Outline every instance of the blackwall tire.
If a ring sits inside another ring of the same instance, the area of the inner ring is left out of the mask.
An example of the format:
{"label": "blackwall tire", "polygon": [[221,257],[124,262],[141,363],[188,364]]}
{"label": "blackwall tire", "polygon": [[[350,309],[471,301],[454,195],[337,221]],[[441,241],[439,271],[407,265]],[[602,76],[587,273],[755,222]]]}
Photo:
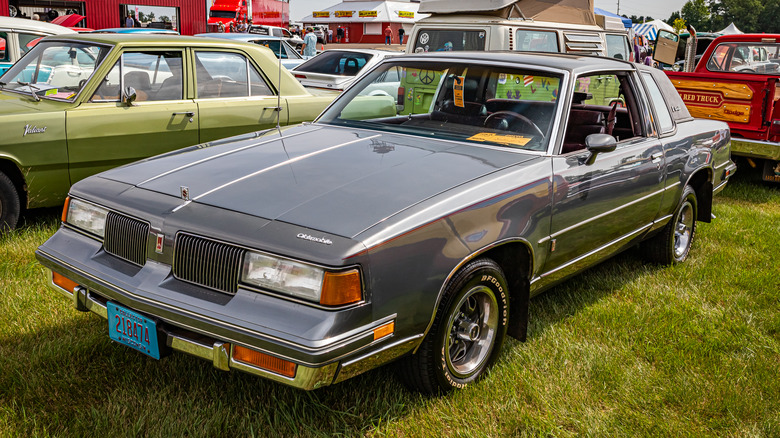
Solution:
{"label": "blackwall tire", "polygon": [[0,235],[8,231],[12,230],[16,227],[20,212],[20,200],[15,186],[11,180],[4,174],[0,172]]}
{"label": "blackwall tire", "polygon": [[449,282],[440,303],[431,329],[416,353],[405,358],[399,365],[400,376],[406,385],[425,394],[438,394],[461,388],[479,379],[498,357],[506,334],[509,311],[507,282],[501,269],[493,260],[482,258],[467,263]]}
{"label": "blackwall tire", "polygon": [[688,256],[696,233],[697,199],[696,194],[692,187],[686,186],[678,206],[672,218],[662,231],[642,244],[644,256],[650,261],[661,264],[670,265],[684,262]]}

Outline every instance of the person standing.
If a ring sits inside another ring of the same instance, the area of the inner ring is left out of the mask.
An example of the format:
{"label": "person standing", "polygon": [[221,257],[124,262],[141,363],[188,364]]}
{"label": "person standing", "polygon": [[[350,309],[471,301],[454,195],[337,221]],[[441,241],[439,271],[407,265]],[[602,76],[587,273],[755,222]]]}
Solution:
{"label": "person standing", "polygon": [[134,25],[135,23],[133,18],[129,15],[128,15],[125,20],[125,27],[131,28],[135,26]]}
{"label": "person standing", "polygon": [[384,31],[385,37],[385,45],[390,45],[392,40],[393,32],[389,24],[388,25]]}
{"label": "person standing", "polygon": [[404,40],[405,31],[403,27],[400,27],[398,31],[399,40],[399,44],[403,45],[404,44],[403,40]]}
{"label": "person standing", "polygon": [[330,28],[329,27],[327,31],[328,37],[328,43],[332,43],[333,35],[333,30]]}
{"label": "person standing", "polygon": [[338,26],[337,31],[337,42],[340,43],[341,43],[344,35],[344,31],[342,27],[340,26]]}
{"label": "person standing", "polygon": [[312,57],[316,55],[316,49],[317,37],[312,28],[308,27],[306,30],[307,32],[304,37],[304,42],[302,48],[302,55],[305,56]]}

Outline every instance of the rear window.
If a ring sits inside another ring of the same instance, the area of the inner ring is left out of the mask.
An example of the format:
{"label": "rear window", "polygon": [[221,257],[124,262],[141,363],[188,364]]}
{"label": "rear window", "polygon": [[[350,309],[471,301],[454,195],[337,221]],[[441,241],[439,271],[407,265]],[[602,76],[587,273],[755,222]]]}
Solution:
{"label": "rear window", "polygon": [[449,30],[421,29],[417,34],[414,44],[414,53],[445,51],[481,51],[485,50],[486,31],[482,30]]}
{"label": "rear window", "polygon": [[366,64],[374,55],[366,53],[354,52],[346,52],[335,50],[330,50],[320,54],[314,58],[298,66],[295,70],[304,72],[345,76],[355,76]]}

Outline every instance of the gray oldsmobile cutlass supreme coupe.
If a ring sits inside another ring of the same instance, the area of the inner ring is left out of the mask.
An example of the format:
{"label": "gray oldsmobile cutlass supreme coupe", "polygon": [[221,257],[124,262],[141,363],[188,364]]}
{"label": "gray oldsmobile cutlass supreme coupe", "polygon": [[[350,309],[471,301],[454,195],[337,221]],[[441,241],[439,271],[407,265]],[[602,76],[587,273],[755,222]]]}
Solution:
{"label": "gray oldsmobile cutlass supreme coupe", "polygon": [[59,231],[38,249],[37,258],[52,271],[52,284],[83,311],[89,310],[108,319],[107,330],[114,340],[158,359],[174,349],[207,359],[218,369],[244,371],[307,390],[339,382],[402,356],[402,380],[424,392],[435,393],[462,387],[480,377],[497,356],[506,334],[525,339],[528,298],[638,242],[652,261],[672,264],[687,259],[698,221],[709,222],[713,199],[735,168],[729,157],[730,134],[725,123],[692,119],[666,76],[660,71],[613,59],[560,55],[476,53],[441,53],[387,59],[337,99],[315,123],[243,135],[151,158],[85,179],[72,186]]}

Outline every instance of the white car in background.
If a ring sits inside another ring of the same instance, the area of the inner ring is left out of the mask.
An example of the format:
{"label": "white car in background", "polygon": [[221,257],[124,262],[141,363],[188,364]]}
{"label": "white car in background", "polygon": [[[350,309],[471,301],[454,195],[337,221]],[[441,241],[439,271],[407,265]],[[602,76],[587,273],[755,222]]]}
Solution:
{"label": "white car in background", "polygon": [[[306,88],[317,88],[338,91],[343,91],[364,73],[370,70],[384,58],[402,55],[398,52],[369,49],[334,49],[325,51],[294,68],[292,73]],[[395,95],[397,91],[393,90],[388,95]]]}
{"label": "white car in background", "polygon": [[201,33],[194,36],[227,39],[235,41],[240,41],[252,43],[267,47],[272,51],[276,57],[281,59],[281,63],[285,68],[289,70],[299,65],[312,57],[305,57],[301,55],[282,38],[278,37],[243,33]]}
{"label": "white car in background", "polygon": [[301,50],[304,43],[303,39],[297,35],[293,35],[288,29],[281,27],[266,25],[252,25],[249,29],[248,34],[254,34],[272,36],[281,38],[297,50]]}
{"label": "white car in background", "polygon": [[69,28],[54,24],[28,19],[4,17],[0,16],[0,75],[13,65],[13,64],[33,47],[34,47],[41,38],[49,35],[70,34],[76,34],[76,32]]}

